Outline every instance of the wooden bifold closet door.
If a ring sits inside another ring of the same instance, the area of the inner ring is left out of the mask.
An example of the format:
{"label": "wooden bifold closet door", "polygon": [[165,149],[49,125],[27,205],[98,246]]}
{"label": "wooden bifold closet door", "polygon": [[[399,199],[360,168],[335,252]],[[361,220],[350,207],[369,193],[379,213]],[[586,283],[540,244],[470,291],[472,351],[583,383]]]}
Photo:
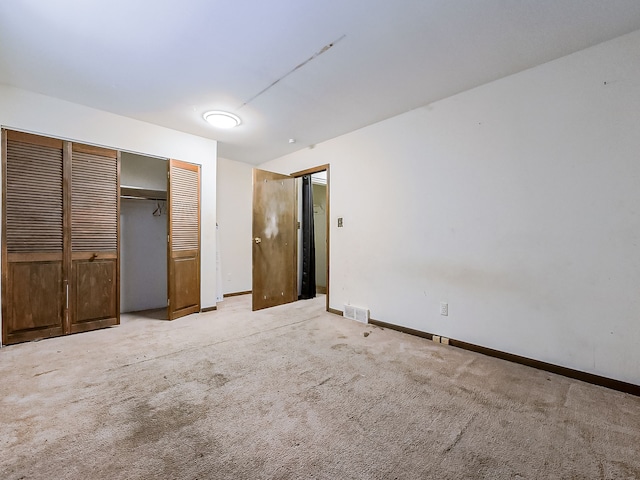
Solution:
{"label": "wooden bifold closet door", "polygon": [[65,322],[66,300],[66,289],[65,280],[67,273],[64,258],[64,214],[63,185],[66,180],[63,158],[65,154],[62,141],[2,130],[3,184],[2,274],[3,344],[12,343],[62,334]]}
{"label": "wooden bifold closet door", "polygon": [[200,311],[200,166],[176,160],[169,160],[168,205],[168,227],[169,231],[168,244],[168,318],[171,320]]}
{"label": "wooden bifold closet door", "polygon": [[118,259],[119,217],[119,191],[118,152],[102,148],[87,146],[74,143],[72,147],[71,216],[72,281],[70,321],[70,329],[71,333],[95,329],[119,323],[119,263]]}
{"label": "wooden bifold closet door", "polygon": [[119,157],[116,151],[82,145],[60,140],[12,131],[2,130],[3,205],[2,254],[2,287],[3,343],[7,344],[89,330],[119,323],[119,246],[118,242],[119,214]]}

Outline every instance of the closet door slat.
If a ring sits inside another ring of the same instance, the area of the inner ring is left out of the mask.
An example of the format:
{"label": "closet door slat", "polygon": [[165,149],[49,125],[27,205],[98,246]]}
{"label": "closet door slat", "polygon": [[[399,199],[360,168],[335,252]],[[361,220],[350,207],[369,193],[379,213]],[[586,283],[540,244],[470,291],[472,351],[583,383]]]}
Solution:
{"label": "closet door slat", "polygon": [[177,167],[174,165],[171,169],[171,207],[172,246],[173,250],[191,250],[199,248],[199,172]]}
{"label": "closet door slat", "polygon": [[169,299],[168,318],[173,319],[192,313],[200,311],[200,166],[175,160],[170,160],[169,167],[168,209],[169,231],[169,266],[168,271]]}
{"label": "closet door slat", "polygon": [[7,252],[12,253],[63,252],[63,199],[62,194],[63,172],[63,152],[61,148],[38,145],[9,140],[7,144],[6,165],[6,228]]}
{"label": "closet door slat", "polygon": [[73,252],[84,251],[117,251],[117,232],[118,220],[117,211],[119,188],[118,181],[117,162],[114,158],[90,153],[78,152],[74,150],[72,158],[72,248]]}

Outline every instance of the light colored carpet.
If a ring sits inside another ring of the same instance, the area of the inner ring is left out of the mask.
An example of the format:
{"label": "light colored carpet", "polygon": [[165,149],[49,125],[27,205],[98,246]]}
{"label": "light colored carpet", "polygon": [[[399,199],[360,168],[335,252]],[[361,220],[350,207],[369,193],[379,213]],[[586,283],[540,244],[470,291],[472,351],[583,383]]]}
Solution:
{"label": "light colored carpet", "polygon": [[323,312],[324,297],[251,313],[249,296],[227,298],[217,311],[169,322],[142,316],[123,315],[121,327],[7,347],[0,350],[0,479],[375,479],[640,479],[640,398],[395,332],[365,325]]}

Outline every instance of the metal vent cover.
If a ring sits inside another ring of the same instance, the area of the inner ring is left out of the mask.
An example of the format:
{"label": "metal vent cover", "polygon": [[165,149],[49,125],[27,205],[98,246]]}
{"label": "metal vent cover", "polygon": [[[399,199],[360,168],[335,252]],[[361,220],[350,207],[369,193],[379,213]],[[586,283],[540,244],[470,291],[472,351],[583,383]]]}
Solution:
{"label": "metal vent cover", "polygon": [[350,305],[344,305],[344,311],[343,313],[344,317],[363,323],[369,323],[369,310],[363,308],[357,307]]}

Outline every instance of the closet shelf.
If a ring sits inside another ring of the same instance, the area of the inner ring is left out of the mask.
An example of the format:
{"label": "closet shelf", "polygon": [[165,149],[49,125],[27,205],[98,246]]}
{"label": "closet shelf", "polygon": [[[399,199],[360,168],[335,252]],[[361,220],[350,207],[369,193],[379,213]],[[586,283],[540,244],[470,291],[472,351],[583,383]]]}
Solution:
{"label": "closet shelf", "polygon": [[121,186],[120,190],[120,194],[121,198],[126,199],[135,199],[158,200],[167,200],[167,192],[160,190],[148,189],[130,186]]}

